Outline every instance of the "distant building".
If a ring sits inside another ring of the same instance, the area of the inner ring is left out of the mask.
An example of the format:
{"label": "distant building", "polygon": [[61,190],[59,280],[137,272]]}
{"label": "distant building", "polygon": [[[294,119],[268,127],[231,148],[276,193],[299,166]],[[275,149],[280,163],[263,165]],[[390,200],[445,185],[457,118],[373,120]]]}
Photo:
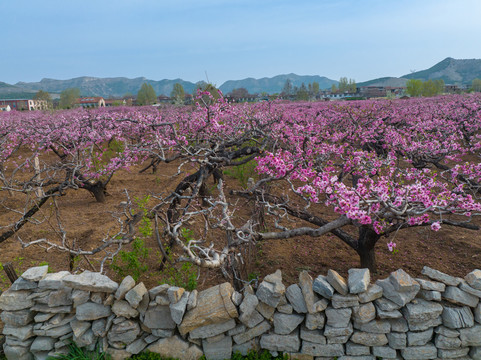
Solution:
{"label": "distant building", "polygon": [[6,104],[8,105],[4,105],[0,104],[0,111],[4,111],[7,112],[11,111],[10,105]]}
{"label": "distant building", "polygon": [[92,108],[105,107],[106,105],[105,101],[103,97],[83,97],[85,98],[80,98],[75,102],[74,107]]}
{"label": "distant building", "polygon": [[20,99],[7,99],[3,100],[0,100],[0,107],[4,107],[9,106],[11,110],[16,110],[20,111],[25,110],[31,111],[38,110],[48,110],[48,102],[45,100],[40,100]]}
{"label": "distant building", "polygon": [[160,104],[170,103],[174,100],[173,99],[165,95],[162,94],[157,97],[159,105]]}
{"label": "distant building", "polygon": [[119,106],[125,106],[127,105],[127,101],[124,99],[106,99],[105,101],[105,105],[106,107]]}

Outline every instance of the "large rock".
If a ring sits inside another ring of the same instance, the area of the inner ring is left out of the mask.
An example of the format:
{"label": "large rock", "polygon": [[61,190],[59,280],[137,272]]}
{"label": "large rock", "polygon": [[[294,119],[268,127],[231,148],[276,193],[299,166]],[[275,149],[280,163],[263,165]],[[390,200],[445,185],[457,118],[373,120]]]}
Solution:
{"label": "large rock", "polygon": [[8,336],[12,336],[22,341],[28,339],[34,335],[33,329],[33,325],[31,324],[32,325],[28,325],[20,327],[14,327],[10,325],[5,325],[3,329],[3,335]]}
{"label": "large rock", "polygon": [[462,328],[471,327],[474,325],[474,317],[472,312],[470,308],[466,306],[462,307],[455,307],[445,306],[442,315],[443,325],[451,329],[458,329]]}
{"label": "large rock", "polygon": [[168,330],[175,329],[176,325],[172,318],[169,306],[158,305],[148,309],[145,314],[143,324],[150,329],[163,329]]}
{"label": "large rock", "polygon": [[231,297],[234,291],[230,283],[223,283],[223,284],[212,287],[199,293],[198,296],[197,306],[186,313],[181,324],[179,326],[179,330],[182,336],[199,327],[215,323],[226,321],[232,318],[238,318],[238,313],[236,307],[232,302]]}
{"label": "large rock", "polygon": [[236,335],[232,337],[236,344],[242,344],[247,342],[254,338],[259,336],[268,331],[271,327],[271,326],[268,321],[263,321],[263,322],[256,326],[246,331]]}
{"label": "large rock", "polygon": [[417,299],[412,302],[406,305],[407,306],[401,310],[409,324],[413,322],[417,323],[422,322],[429,320],[435,319],[440,316],[443,311],[443,307],[439,303],[427,301],[422,299]]}
{"label": "large rock", "polygon": [[415,298],[421,286],[417,283],[412,286],[408,287],[411,291],[400,292],[396,290],[390,278],[385,279],[376,281],[376,284],[383,288],[383,296],[389,300],[395,303],[401,307],[405,305]]}
{"label": "large rock", "polygon": [[43,290],[47,289],[54,290],[61,288],[63,285],[63,278],[71,274],[67,271],[59,271],[61,272],[53,273],[47,273],[45,277],[41,280],[40,280],[38,284],[38,288]]}
{"label": "large rock", "polygon": [[391,325],[389,321],[384,319],[376,319],[366,323],[359,323],[355,322],[354,325],[355,328],[362,331],[363,332],[374,333],[378,334],[381,333],[389,333],[391,330]]}
{"label": "large rock", "polygon": [[9,289],[2,293],[0,297],[0,309],[4,311],[15,311],[20,310],[27,309],[33,306],[34,304],[33,300],[28,298],[30,292],[26,290],[18,291],[14,291]]}
{"label": "large rock", "polygon": [[212,324],[200,327],[190,332],[190,339],[204,339],[216,336],[235,328],[236,327],[236,323],[234,319],[229,320],[221,323]]}
{"label": "large rock", "polygon": [[282,352],[298,352],[300,347],[301,342],[299,337],[297,333],[293,333],[295,334],[285,335],[269,334],[265,334],[261,336],[260,344],[262,349],[266,349],[271,351]]}
{"label": "large rock", "polygon": [[38,287],[37,282],[32,281],[28,281],[24,279],[21,277],[19,277],[12,285],[10,288],[10,289],[15,291],[24,290],[32,290],[37,288]]}
{"label": "large rock", "polygon": [[306,328],[310,330],[321,329],[324,327],[326,317],[324,312],[320,312],[312,314],[307,314],[305,324]]}
{"label": "large rock", "polygon": [[433,335],[433,328],[429,328],[429,329],[423,331],[417,332],[408,332],[407,334],[408,346],[423,346],[425,345],[432,339]]}
{"label": "large rock", "polygon": [[387,344],[388,340],[385,334],[377,334],[358,331],[355,331],[351,337],[351,341],[357,344],[359,344],[367,346],[382,346]]}
{"label": "large rock", "polygon": [[274,274],[267,275],[264,279],[259,286],[257,290],[256,295],[258,299],[266,304],[275,308],[279,304],[281,297],[285,293],[286,289],[282,282],[282,275],[281,270],[277,270]]}
{"label": "large rock", "polygon": [[21,310],[19,311],[11,312],[3,311],[1,314],[1,319],[3,323],[8,325],[15,326],[24,326],[30,324],[34,318],[35,313],[33,311],[27,310]]}
{"label": "large rock", "polygon": [[287,299],[293,308],[297,313],[307,313],[308,311],[304,297],[301,288],[296,284],[292,284],[292,285],[288,287],[286,291],[286,295]]}
{"label": "large rock", "polygon": [[189,298],[189,292],[184,292],[180,300],[175,303],[172,303],[169,305],[171,313],[172,319],[173,319],[175,323],[179,325],[181,323],[187,307],[187,305]]}
{"label": "large rock", "polygon": [[300,338],[303,340],[311,342],[325,345],[327,343],[326,338],[327,337],[323,336],[321,332],[316,330],[310,330],[304,327],[301,327],[300,334]]}
{"label": "large rock", "polygon": [[125,294],[125,298],[133,308],[137,308],[142,300],[144,296],[147,292],[145,285],[141,282],[134,287]]}
{"label": "large rock", "polygon": [[349,292],[352,294],[358,294],[366,291],[370,283],[370,274],[369,269],[348,269],[348,280]]}
{"label": "large rock", "polygon": [[116,291],[118,287],[118,284],[110,279],[106,276],[96,272],[85,271],[81,274],[77,275],[68,275],[63,278],[63,282],[68,286],[74,289],[84,290],[94,292],[99,292],[112,293]]}
{"label": "large rock", "polygon": [[115,293],[115,298],[118,300],[122,300],[125,296],[126,293],[132,289],[135,285],[135,281],[129,274],[128,276],[124,278],[117,289]]}
{"label": "large rock", "polygon": [[296,329],[298,325],[302,323],[304,319],[304,315],[290,314],[291,315],[279,313],[274,313],[274,330],[276,334],[283,335],[287,335],[291,333],[295,329]]}
{"label": "large rock", "polygon": [[4,353],[7,359],[10,360],[33,360],[33,355],[27,348],[19,346],[13,346],[5,345],[3,349],[4,349]]}
{"label": "large rock", "polygon": [[479,301],[479,298],[464,291],[457,287],[452,286],[448,286],[443,294],[443,298],[455,304],[463,306],[464,305],[472,307],[476,307]]}
{"label": "large rock", "polygon": [[32,267],[25,271],[21,276],[24,280],[31,281],[33,282],[42,280],[47,274],[48,270],[48,265],[43,265],[45,266]]}
{"label": "large rock", "polygon": [[460,279],[446,274],[437,270],[431,268],[427,266],[424,266],[421,273],[426,276],[434,280],[444,283],[445,285],[454,286],[458,286],[460,282]]}
{"label": "large rock", "polygon": [[423,290],[433,291],[444,292],[445,290],[446,285],[445,284],[440,282],[426,280],[419,278],[414,279],[418,282]]}
{"label": "large rock", "polygon": [[327,280],[326,276],[320,275],[314,280],[313,285],[313,291],[317,293],[323,297],[327,299],[331,299],[334,294],[335,290],[334,289]]}
{"label": "large rock", "polygon": [[111,314],[111,307],[102,305],[91,302],[88,302],[78,306],[76,310],[76,316],[78,320],[83,321],[90,321],[110,316]]}
{"label": "large rock", "polygon": [[148,346],[146,350],[152,352],[159,354],[163,358],[168,358],[188,360],[198,360],[203,354],[199,347],[182,340],[181,338],[177,336],[166,338],[162,338]]}
{"label": "large rock", "polygon": [[329,269],[327,275],[326,279],[336,291],[342,295],[347,295],[349,291],[348,285],[345,279],[339,274],[336,271]]}
{"label": "large rock", "polygon": [[334,294],[331,299],[331,301],[332,307],[337,308],[355,307],[355,306],[359,305],[359,300],[357,295],[350,294],[346,295]]}
{"label": "large rock", "polygon": [[116,324],[114,323],[110,329],[107,336],[110,343],[117,343],[119,342],[124,344],[128,344],[132,343],[136,339],[140,332],[140,328],[137,322],[132,320],[126,320]]}
{"label": "large rock", "polygon": [[311,314],[316,312],[314,305],[316,301],[315,295],[312,286],[313,286],[313,282],[312,278],[307,271],[303,270],[299,275],[299,285],[305,301],[308,312]]}
{"label": "large rock", "polygon": [[470,286],[478,290],[481,290],[481,270],[477,269],[474,270],[465,276],[465,279]]}
{"label": "large rock", "polygon": [[460,334],[460,338],[463,347],[466,346],[481,346],[481,325],[476,325],[470,328],[465,328],[459,329]]}
{"label": "large rock", "polygon": [[352,308],[348,308],[336,309],[328,307],[325,312],[326,313],[327,321],[327,325],[334,327],[338,327],[343,328],[347,327],[351,317],[352,312]]}
{"label": "large rock", "polygon": [[372,302],[368,302],[359,306],[354,306],[353,309],[353,318],[355,322],[362,324],[367,323],[374,319],[376,315],[376,312],[375,307]]}
{"label": "large rock", "polygon": [[359,301],[360,303],[364,303],[371,302],[382,297],[383,289],[379,286],[375,284],[373,284],[368,286],[367,290],[363,292],[358,294]]}
{"label": "large rock", "polygon": [[130,306],[130,305],[127,301],[123,300],[118,300],[116,301],[115,301],[112,307],[112,311],[114,312],[116,316],[120,317],[131,318],[137,317],[140,314],[137,310]]}
{"label": "large rock", "polygon": [[232,354],[232,338],[227,336],[223,336],[223,337],[216,341],[203,340],[202,342],[204,355],[205,355],[206,359],[213,360],[220,360],[229,359]]}
{"label": "large rock", "polygon": [[314,343],[307,341],[303,341],[302,346],[301,353],[312,356],[319,357],[329,357],[327,358],[336,357],[340,357],[344,355],[344,348],[342,344],[328,344],[324,345],[322,344]]}
{"label": "large rock", "polygon": [[429,345],[422,346],[408,347],[401,350],[401,354],[404,360],[420,360],[437,359],[437,348],[431,344],[427,344]]}

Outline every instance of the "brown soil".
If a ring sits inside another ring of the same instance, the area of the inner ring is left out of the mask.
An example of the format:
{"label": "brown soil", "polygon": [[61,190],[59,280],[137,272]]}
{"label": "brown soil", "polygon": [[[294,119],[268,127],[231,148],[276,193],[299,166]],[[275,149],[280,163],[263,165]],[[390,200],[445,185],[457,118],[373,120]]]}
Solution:
{"label": "brown soil", "polygon": [[[418,276],[425,265],[453,275],[462,277],[472,270],[480,267],[481,243],[481,232],[444,226],[438,233],[426,228],[402,230],[391,238],[397,245],[398,252],[394,254],[388,251],[386,244],[391,239],[381,239],[376,248],[378,271],[372,278],[381,278],[401,267],[413,276]],[[110,213],[121,210],[120,203],[125,200],[125,189],[127,189],[131,198],[142,198],[151,193],[157,193],[171,189],[180,181],[180,176],[172,179],[171,175],[177,171],[177,164],[164,165],[154,174],[147,172],[139,174],[139,168],[116,173],[108,187],[109,195],[105,203],[99,203],[85,190],[70,191],[58,200],[63,227],[66,231],[68,240],[84,247],[94,247],[109,231],[114,233],[116,224]],[[285,284],[296,283],[299,271],[306,270],[314,277],[326,273],[328,269],[333,269],[346,277],[348,269],[359,267],[359,258],[353,250],[332,235],[314,239],[308,237],[259,243],[250,249],[244,274],[260,278],[281,268]],[[69,256],[65,253],[53,250],[47,251],[36,246],[22,248],[16,238],[11,238],[0,245],[0,263],[11,262],[20,273],[30,267],[46,261],[52,271],[69,270],[71,263]],[[45,237],[58,242],[55,232],[57,225],[51,205],[45,205],[42,209],[42,215],[49,220],[40,225],[27,224],[17,235],[25,241]],[[151,249],[147,262],[149,270],[143,273],[139,279],[149,287],[157,285],[167,277],[159,272],[159,250],[154,239],[149,237],[146,241],[146,246]],[[225,281],[219,270],[201,270],[198,282],[199,289]],[[89,263],[85,258],[79,258],[73,264],[73,271],[85,269],[91,270],[100,268],[98,259],[92,258]],[[245,200],[231,198],[238,201],[239,208],[235,215],[241,220],[246,220],[250,214],[252,204]],[[13,214],[0,207],[0,225],[9,224]],[[226,189],[239,188],[239,180],[226,175]],[[10,284],[2,272],[0,285],[2,289],[8,288]],[[118,281],[120,276],[109,268],[107,274]],[[14,204],[14,199],[6,197],[4,204]]]}

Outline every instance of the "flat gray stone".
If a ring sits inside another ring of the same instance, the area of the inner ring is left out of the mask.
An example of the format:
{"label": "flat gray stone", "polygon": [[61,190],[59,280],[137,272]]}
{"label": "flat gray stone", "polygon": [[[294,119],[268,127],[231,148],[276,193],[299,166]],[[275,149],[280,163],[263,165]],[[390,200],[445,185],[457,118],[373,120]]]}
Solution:
{"label": "flat gray stone", "polygon": [[402,293],[408,292],[419,291],[420,287],[419,283],[416,281],[408,274],[402,269],[398,269],[390,274],[389,279],[395,290],[399,292],[404,292]]}
{"label": "flat gray stone", "polygon": [[397,310],[401,308],[401,306],[383,297],[380,298],[374,301],[376,308],[376,309],[384,311],[393,311]]}
{"label": "flat gray stone", "polygon": [[481,325],[475,325],[475,326],[468,328],[463,328],[459,329],[460,334],[460,338],[463,347],[468,346],[481,346]]}
{"label": "flat gray stone", "polygon": [[63,306],[67,305],[71,305],[73,304],[72,297],[72,289],[67,287],[63,287],[58,290],[54,291],[52,291],[48,297],[48,306],[51,307]]}
{"label": "flat gray stone", "polygon": [[171,286],[167,291],[167,294],[169,298],[170,303],[175,303],[179,301],[182,297],[185,291],[185,289],[180,287],[175,286]]}
{"label": "flat gray stone", "polygon": [[394,332],[402,332],[404,333],[410,330],[409,329],[407,322],[404,318],[400,318],[398,319],[388,319],[388,320],[391,325],[391,330]]}
{"label": "flat gray stone", "polygon": [[298,313],[307,313],[308,311],[301,288],[296,284],[291,284],[286,290],[286,294],[287,299],[294,310]]}
{"label": "flat gray stone", "polygon": [[441,301],[442,297],[441,292],[436,291],[432,291],[426,290],[421,289],[418,293],[417,296],[418,297],[425,300],[430,301]]}
{"label": "flat gray stone", "polygon": [[118,287],[118,284],[110,279],[106,276],[95,272],[85,271],[81,274],[77,275],[68,275],[63,278],[64,284],[74,289],[76,289],[94,292],[99,292],[112,293],[116,291]]}
{"label": "flat gray stone", "polygon": [[443,306],[439,303],[427,301],[422,299],[417,299],[412,302],[406,305],[402,310],[404,316],[408,323],[413,322],[418,322],[430,320],[435,319],[441,315],[443,311]]}
{"label": "flat gray stone", "polygon": [[432,339],[433,335],[433,328],[426,329],[428,330],[417,332],[408,332],[407,334],[408,346],[423,346],[425,345]]}
{"label": "flat gray stone", "polygon": [[294,331],[304,320],[304,315],[290,314],[291,315],[279,313],[274,313],[274,330],[276,334],[283,335],[287,335]]}
{"label": "flat gray stone", "polygon": [[452,359],[454,358],[462,360],[464,359],[464,356],[468,355],[470,348],[468,347],[464,347],[466,348],[450,349],[438,349],[438,357],[441,359]]}
{"label": "flat gray stone", "polygon": [[169,306],[171,312],[171,316],[174,322],[179,325],[182,321],[184,315],[187,308],[187,305],[190,293],[188,292],[184,292],[181,298],[178,302],[174,303],[171,302]]}
{"label": "flat gray stone", "polygon": [[339,308],[354,307],[358,305],[359,305],[359,303],[358,296],[353,294],[346,295],[334,294],[331,299],[331,303],[333,308]]}
{"label": "flat gray stone", "polygon": [[178,336],[174,336],[169,338],[162,338],[148,346],[146,350],[152,352],[157,353],[163,358],[168,358],[188,360],[198,360],[202,355],[202,351],[198,346],[192,345],[187,342],[183,340]]}
{"label": "flat gray stone", "polygon": [[74,305],[74,307],[78,307],[80,305],[85,303],[89,301],[90,297],[90,293],[91,292],[82,290],[74,289],[71,294]]}
{"label": "flat gray stone", "polygon": [[242,344],[247,342],[263,334],[268,331],[271,327],[271,326],[268,321],[263,321],[258,325],[254,327],[249,329],[243,333],[233,336],[233,339],[236,344]]}
{"label": "flat gray stone", "polygon": [[3,311],[1,314],[1,319],[3,323],[8,325],[15,326],[19,326],[19,327],[28,325],[29,324],[33,321],[35,312],[26,309],[22,310],[13,312]]}
{"label": "flat gray stone", "polygon": [[39,289],[46,289],[55,290],[60,288],[63,287],[63,278],[70,274],[70,272],[66,271],[59,271],[61,272],[53,273],[47,273],[43,279],[39,281],[38,286]]}
{"label": "flat gray stone", "polygon": [[379,334],[379,333],[384,334],[389,333],[391,330],[391,325],[389,321],[384,319],[376,319],[366,323],[354,323],[354,328],[355,328],[363,332],[365,332]]}
{"label": "flat gray stone", "polygon": [[362,324],[367,323],[374,319],[376,316],[376,311],[375,307],[372,302],[369,302],[358,306],[354,306],[352,310],[353,310],[353,318],[355,322]]}
{"label": "flat gray stone", "polygon": [[469,353],[469,356],[474,360],[481,360],[481,347],[472,347]]}
{"label": "flat gray stone", "polygon": [[230,359],[232,352],[232,337],[225,336],[218,341],[214,342],[210,342],[206,340],[202,341],[204,355],[205,355],[207,359],[218,360]]}
{"label": "flat gray stone", "polygon": [[406,347],[407,345],[407,337],[406,333],[402,333],[392,332],[387,334],[386,334],[388,341],[389,346],[393,349],[402,349]]}
{"label": "flat gray stone", "polygon": [[21,276],[21,277],[25,280],[33,282],[37,282],[43,279],[47,275],[48,269],[48,265],[44,265],[44,266],[33,267],[26,270]]}
{"label": "flat gray stone", "polygon": [[372,348],[372,353],[375,357],[385,359],[396,359],[397,355],[397,354],[396,350],[391,348],[388,346],[383,346],[377,347],[377,346]]}
{"label": "flat gray stone", "polygon": [[436,334],[439,334],[448,337],[454,338],[459,337],[459,333],[460,334],[458,330],[451,329],[447,327],[441,325],[441,326],[436,327],[434,330]]}
{"label": "flat gray stone", "polygon": [[370,274],[369,269],[348,269],[348,280],[349,292],[352,294],[356,294],[361,293],[367,291],[368,287],[370,283]]}
{"label": "flat gray stone", "polygon": [[170,310],[169,306],[164,306],[159,305],[150,308],[146,311],[143,323],[146,326],[150,329],[163,329],[168,330],[175,329],[176,325],[171,316]]}
{"label": "flat gray stone", "polygon": [[329,268],[326,279],[330,284],[339,294],[343,295],[347,295],[349,291],[348,285],[345,279],[335,271],[330,269]]}
{"label": "flat gray stone", "polygon": [[368,286],[367,290],[358,294],[359,301],[360,303],[364,303],[371,302],[382,297],[383,289],[379,286],[375,284],[372,284]]}
{"label": "flat gray stone", "polygon": [[20,327],[16,327],[9,325],[5,325],[3,329],[3,335],[8,336],[12,336],[22,341],[26,340],[34,336],[33,330],[33,326],[32,324]]}
{"label": "flat gray stone", "polygon": [[112,308],[113,313],[118,317],[133,318],[137,317],[140,313],[130,305],[127,301],[123,300],[116,300],[113,305]]}
{"label": "flat gray stone", "polygon": [[[190,310],[196,307],[197,305],[198,291],[194,289],[190,294],[188,299],[187,306],[187,310]],[[234,304],[234,305],[239,306],[242,300],[242,296],[239,292],[234,292],[231,297]]]}
{"label": "flat gray stone", "polygon": [[79,337],[83,335],[87,330],[91,328],[91,322],[85,321],[79,321],[75,319],[73,319],[70,323],[73,333],[75,337]]}
{"label": "flat gray stone", "polygon": [[312,330],[318,329],[322,329],[324,326],[326,318],[325,314],[323,312],[319,312],[317,313],[311,314],[307,314],[306,317],[305,325],[307,329]]}
{"label": "flat gray stone", "polygon": [[[261,348],[271,351],[286,352],[298,352],[301,344],[301,342],[298,333],[289,335],[267,334],[263,334],[261,337],[260,344]],[[304,340],[303,344],[307,343]]]}
{"label": "flat gray stone", "polygon": [[302,346],[301,353],[312,356],[321,357],[319,356],[326,357],[339,357],[344,355],[344,348],[342,344],[328,344],[324,345],[315,343],[312,343],[308,341],[303,341]]}
{"label": "flat gray stone", "polygon": [[382,346],[388,344],[388,340],[385,334],[377,334],[358,331],[355,331],[351,337],[349,341],[366,346]]}
{"label": "flat gray stone", "polygon": [[[286,305],[278,305],[277,310],[278,312],[286,314],[292,314],[294,310],[292,306],[288,304]],[[266,316],[264,315],[263,315],[264,317]],[[271,317],[267,318],[270,319],[270,318]]]}
{"label": "flat gray stone", "polygon": [[135,285],[135,281],[129,274],[128,276],[124,278],[117,289],[115,293],[115,298],[118,300],[122,300],[125,296],[126,293],[132,289]]}
{"label": "flat gray stone", "polygon": [[324,329],[323,335],[327,338],[330,338],[344,336],[349,336],[354,332],[353,328],[352,323],[349,323],[347,327],[344,328],[334,327],[327,325]]}
{"label": "flat gray stone", "polygon": [[111,308],[107,306],[102,305],[91,302],[88,302],[78,306],[76,310],[76,316],[78,320],[83,321],[90,321],[110,316],[111,314]]}
{"label": "flat gray stone", "polygon": [[418,360],[437,359],[437,350],[435,346],[430,344],[424,346],[408,347],[404,349],[400,350],[403,358],[407,360]]}
{"label": "flat gray stone", "polygon": [[32,290],[37,288],[38,287],[37,282],[32,281],[28,281],[24,279],[21,277],[20,277],[11,285],[10,289],[14,291],[25,290]]}
{"label": "flat gray stone", "polygon": [[195,339],[204,339],[217,336],[230,330],[236,328],[236,323],[234,319],[229,320],[224,322],[203,326],[195,329],[190,332],[190,338]]}
{"label": "flat gray stone", "polygon": [[327,319],[327,325],[335,327],[345,328],[349,324],[352,312],[352,308],[348,308],[336,309],[329,307],[325,310],[325,312]]}
{"label": "flat gray stone", "polygon": [[316,312],[314,308],[314,303],[316,302],[315,297],[312,286],[313,286],[313,281],[311,277],[308,273],[308,272],[304,270],[300,272],[299,277],[299,285],[301,289],[306,305],[308,312],[311,314]]}
{"label": "flat gray stone", "polygon": [[395,289],[393,284],[391,282],[389,277],[388,279],[378,280],[377,279],[376,284],[383,288],[383,297],[384,297],[400,306],[404,306],[408,303],[415,298],[420,288],[420,285],[416,283],[410,287],[414,290],[403,292],[399,292]]}
{"label": "flat gray stone", "polygon": [[481,270],[477,269],[474,270],[465,276],[465,279],[469,285],[475,289],[480,290],[481,290]]}
{"label": "flat gray stone", "polygon": [[438,318],[424,321],[414,321],[408,322],[410,332],[411,331],[423,331],[428,329],[432,327],[435,327],[442,324],[442,319],[440,315]]}
{"label": "flat gray stone", "polygon": [[18,346],[14,346],[4,345],[4,353],[7,359],[18,360],[33,360],[33,354],[29,352],[28,348]]}
{"label": "flat gray stone", "polygon": [[321,331],[317,330],[310,330],[304,327],[301,327],[300,334],[300,338],[303,340],[311,342],[325,345],[327,342],[326,343],[326,338],[323,336]]}
{"label": "flat gray stone", "polygon": [[444,292],[445,290],[446,285],[444,283],[440,282],[427,280],[419,278],[414,279],[418,282],[423,290],[432,291]]}
{"label": "flat gray stone", "polygon": [[148,291],[151,302],[155,300],[157,296],[165,294],[168,298],[167,293],[167,292],[170,287],[170,285],[168,284],[163,284],[153,288]]}
{"label": "flat gray stone", "polygon": [[461,340],[457,337],[448,337],[440,334],[436,334],[434,343],[437,348],[440,349],[456,349],[461,347]]}
{"label": "flat gray stone", "polygon": [[455,307],[445,306],[442,315],[443,325],[451,329],[456,329],[470,327],[474,326],[474,317],[472,312],[470,308],[466,306],[462,307]]}
{"label": "flat gray stone", "polygon": [[431,279],[444,283],[445,285],[454,286],[458,286],[460,282],[460,279],[449,275],[439,271],[431,268],[427,266],[424,266],[421,273]]}
{"label": "flat gray stone", "polygon": [[464,305],[471,307],[476,307],[479,302],[479,298],[466,292],[462,290],[457,287],[452,286],[448,286],[443,294],[443,298],[454,304],[463,306]]}
{"label": "flat gray stone", "polygon": [[260,301],[256,307],[256,309],[264,318],[268,319],[272,319],[272,317],[276,309],[276,308],[270,306]]}
{"label": "flat gray stone", "polygon": [[31,308],[34,304],[33,300],[27,298],[30,293],[31,292],[27,290],[15,291],[8,289],[1,294],[0,299],[0,309],[4,311],[14,311],[26,309]]}
{"label": "flat gray stone", "polygon": [[261,283],[258,288],[256,294],[259,300],[270,306],[275,308],[279,304],[281,296],[285,294],[286,289],[282,282],[282,275],[281,270],[277,270],[274,274],[267,275]]}
{"label": "flat gray stone", "polygon": [[130,344],[135,341],[137,337],[140,333],[140,328],[137,322],[132,320],[125,320],[116,324],[114,323],[108,332],[107,338],[110,343],[120,342],[124,344]]}
{"label": "flat gray stone", "polygon": [[325,276],[321,275],[320,275],[314,280],[312,288],[314,292],[318,293],[318,294],[327,299],[331,299],[334,294],[334,288],[330,285]]}
{"label": "flat gray stone", "polygon": [[479,298],[481,298],[481,290],[478,290],[470,286],[467,282],[463,280],[458,287],[462,290],[466,292]]}
{"label": "flat gray stone", "polygon": [[143,340],[145,339],[139,338],[132,343],[130,344],[126,347],[126,351],[131,354],[138,354],[144,350],[147,346],[148,345],[146,341]]}
{"label": "flat gray stone", "polygon": [[137,308],[142,300],[144,296],[147,292],[145,285],[141,282],[134,287],[125,294],[125,298],[133,308]]}
{"label": "flat gray stone", "polygon": [[346,355],[353,356],[359,356],[370,355],[370,347],[354,343],[350,341],[346,343]]}

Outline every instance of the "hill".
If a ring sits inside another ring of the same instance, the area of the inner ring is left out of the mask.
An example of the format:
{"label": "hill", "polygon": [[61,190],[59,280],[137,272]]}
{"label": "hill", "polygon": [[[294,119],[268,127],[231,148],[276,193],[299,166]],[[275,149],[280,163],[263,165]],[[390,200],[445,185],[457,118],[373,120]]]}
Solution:
{"label": "hill", "polygon": [[403,78],[391,77],[381,77],[383,78],[379,78],[359,83],[357,83],[357,86],[375,86],[394,87],[403,87],[406,85],[407,79]]}
{"label": "hill", "polygon": [[237,88],[246,88],[251,94],[266,92],[270,94],[281,92],[286,81],[288,78],[294,86],[300,87],[303,82],[306,86],[310,83],[316,82],[319,83],[320,89],[324,89],[331,88],[332,83],[338,85],[338,81],[332,80],[326,77],[315,75],[298,75],[291,73],[292,74],[278,75],[271,78],[265,77],[260,79],[248,78],[240,80],[229,80],[220,86],[220,90],[225,94]]}
{"label": "hill", "polygon": [[150,80],[144,77],[130,79],[123,77],[107,78],[85,77],[80,77],[72,79],[66,80],[43,79],[39,82],[19,82],[14,86],[34,91],[43,90],[52,93],[59,93],[68,88],[79,88],[82,95],[87,96],[120,97],[126,94],[136,94],[143,83],[147,83],[151,84],[157,94],[169,95],[172,90],[175,83],[179,83],[183,85],[185,91],[190,93],[195,90],[197,84],[180,79],[168,80],[166,79],[158,81]]}
{"label": "hill", "polygon": [[402,78],[411,79],[431,80],[442,79],[447,84],[462,84],[467,85],[471,84],[472,80],[476,78],[481,78],[481,59],[456,59],[449,57],[429,68],[425,70],[414,72],[410,74],[403,75]]}

